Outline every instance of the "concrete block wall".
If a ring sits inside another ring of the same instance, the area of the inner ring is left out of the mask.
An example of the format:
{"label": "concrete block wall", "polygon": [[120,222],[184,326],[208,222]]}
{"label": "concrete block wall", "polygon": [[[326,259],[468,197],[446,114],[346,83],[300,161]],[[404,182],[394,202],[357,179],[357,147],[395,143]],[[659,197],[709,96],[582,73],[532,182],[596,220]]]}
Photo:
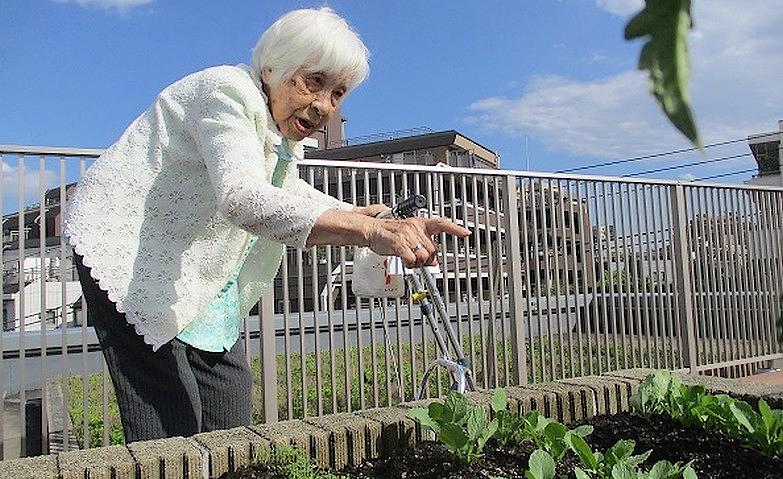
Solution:
{"label": "concrete block wall", "polygon": [[[432,400],[423,400],[390,407],[374,409],[198,434],[188,438],[173,438],[133,443],[126,446],[112,446],[16,460],[0,461],[0,478],[29,479],[113,478],[120,479],[192,479],[213,478],[251,463],[257,455],[283,445],[292,445],[305,451],[319,466],[338,470],[349,464],[357,464],[371,458],[376,458],[433,437],[430,431],[422,430],[407,414],[412,407],[427,407]],[[633,369],[612,372],[601,376],[589,376],[544,383],[505,388],[510,409],[524,413],[535,409],[566,424],[601,414],[610,414],[629,409],[629,401],[643,378],[654,370]],[[783,401],[783,387],[774,387],[712,377],[684,374],[685,382],[703,384],[712,392],[729,394],[750,399],[762,396],[772,401]],[[468,393],[468,403],[489,408],[491,391]]]}

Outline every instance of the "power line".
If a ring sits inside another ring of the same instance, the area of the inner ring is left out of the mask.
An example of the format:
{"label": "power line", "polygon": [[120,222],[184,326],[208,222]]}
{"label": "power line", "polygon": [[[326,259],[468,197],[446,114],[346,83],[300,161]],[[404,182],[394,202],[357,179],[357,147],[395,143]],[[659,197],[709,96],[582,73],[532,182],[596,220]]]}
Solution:
{"label": "power line", "polygon": [[[628,163],[648,159],[698,150],[698,148],[692,147],[688,148],[682,149],[642,156],[618,160],[572,168],[556,171],[556,173],[565,173],[616,165]],[[703,146],[704,149],[717,146],[721,146],[740,142],[747,141],[747,138],[741,138],[737,139],[724,141],[706,145]]]}
{"label": "power line", "polygon": [[748,156],[752,156],[750,152],[741,154],[717,158],[705,160],[697,162],[676,165],[649,170],[631,174],[621,175],[624,177],[633,177],[642,175],[655,173],[679,169],[695,166],[720,162],[739,158]]}
{"label": "power line", "polygon": [[704,177],[693,180],[694,181],[701,181],[737,175],[757,171],[757,168],[748,169],[732,172]]}

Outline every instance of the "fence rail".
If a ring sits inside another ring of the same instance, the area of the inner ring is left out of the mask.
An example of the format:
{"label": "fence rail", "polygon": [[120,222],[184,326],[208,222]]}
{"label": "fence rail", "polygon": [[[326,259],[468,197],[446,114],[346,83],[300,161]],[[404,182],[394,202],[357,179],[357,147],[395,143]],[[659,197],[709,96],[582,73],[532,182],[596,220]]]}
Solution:
{"label": "fence rail", "polygon": [[[430,208],[422,214],[449,218],[473,231],[467,239],[440,237],[438,286],[480,388],[539,382],[633,367],[657,367],[730,375],[748,374],[759,364],[783,357],[776,333],[783,279],[783,192],[781,188],[528,172],[308,160],[300,162],[300,174],[315,187],[349,203],[396,202],[413,193],[426,195]],[[0,343],[0,459],[45,452],[56,438],[72,438],[83,447],[109,443],[121,435],[111,382],[81,300],[68,292],[72,254],[60,234],[60,211],[70,190],[101,150],[0,146],[3,174],[16,176],[15,189],[0,192],[5,242],[0,256],[5,280],[0,321],[7,329]],[[254,315],[245,319],[243,338],[254,378],[253,405],[254,421],[265,422],[387,405],[412,398],[428,364],[438,356],[434,339],[417,307],[408,300],[383,301],[354,297],[351,291],[352,248],[326,247],[287,251],[274,287],[265,292]],[[50,274],[32,281],[19,271],[56,267],[62,280],[52,282]],[[448,386],[448,380],[439,370],[427,394],[440,395]],[[40,402],[41,417],[26,417],[30,400]],[[67,449],[73,440],[52,447]]]}

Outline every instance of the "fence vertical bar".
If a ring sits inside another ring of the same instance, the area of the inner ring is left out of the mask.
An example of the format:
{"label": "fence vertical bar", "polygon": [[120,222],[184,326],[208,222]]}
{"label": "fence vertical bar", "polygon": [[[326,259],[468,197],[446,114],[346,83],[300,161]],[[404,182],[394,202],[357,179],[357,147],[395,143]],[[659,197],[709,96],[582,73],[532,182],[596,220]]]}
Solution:
{"label": "fence vertical bar", "polygon": [[[604,247],[604,240],[608,238],[608,226],[605,213],[606,209],[605,202],[599,205],[598,182],[592,182],[592,194],[595,206],[596,216],[596,241],[598,253],[598,258],[600,266],[600,274],[601,314],[603,321],[603,331],[604,341],[603,354],[605,357],[606,368],[602,369],[601,350],[599,346],[598,359],[598,373],[609,370],[610,368],[610,357],[609,324],[608,300],[606,292],[606,274],[612,274],[607,269],[607,264],[608,260],[603,253],[609,249]],[[598,321],[598,307],[597,303],[595,307],[596,317],[596,321]],[[601,226],[601,216],[604,216],[604,227]],[[606,189],[602,182],[602,192]],[[596,283],[596,290],[600,289]],[[600,209],[604,214],[599,214]],[[597,342],[600,344],[600,337]]]}
{"label": "fence vertical bar", "polygon": [[763,302],[760,292],[762,288],[761,278],[764,274],[756,244],[756,239],[758,235],[758,226],[756,218],[754,218],[754,202],[758,208],[757,203],[752,196],[750,191],[743,201],[746,206],[748,213],[748,227],[747,231],[748,253],[751,260],[751,282],[755,304],[754,313],[751,326],[751,333],[753,340],[753,350],[755,355],[759,355],[763,353],[760,344],[760,335],[759,324],[762,320],[763,316],[762,312],[763,306]]}
{"label": "fence vertical bar", "polygon": [[[473,224],[473,234],[469,237],[473,239],[474,254],[476,261],[476,309],[478,313],[479,342],[480,346],[478,354],[484,380],[484,387],[489,388],[492,383],[492,369],[489,364],[490,357],[487,353],[489,337],[484,325],[484,298],[483,269],[481,265],[481,229],[478,219],[478,184],[474,175],[471,179],[470,201],[468,200],[465,189],[467,183],[464,174],[461,179],[463,197],[462,202],[463,219],[466,225]],[[471,346],[475,345],[473,326],[473,316],[471,315],[468,325],[468,334]],[[470,293],[469,301],[473,302],[473,293]],[[469,276],[468,281],[472,284],[474,279]],[[471,203],[471,211],[467,207],[467,203]],[[476,364],[475,359],[471,357],[472,364]]]}
{"label": "fence vertical bar", "polygon": [[[581,199],[579,195],[579,181],[574,181],[574,190],[572,194],[570,181],[566,181],[566,189],[568,193],[569,210],[568,215],[570,227],[570,248],[566,248],[566,252],[570,249],[571,254],[566,256],[564,261],[565,266],[572,275],[573,290],[571,295],[571,287],[566,287],[567,301],[567,310],[566,317],[569,318],[572,313],[571,308],[571,296],[573,296],[574,309],[573,313],[576,319],[579,374],[584,376],[584,347],[581,309],[579,305],[579,297],[581,296],[584,305],[586,296],[583,276],[580,281],[578,262],[584,264],[585,258],[580,252],[576,237],[577,233],[582,231],[580,224],[581,220],[581,212],[573,210],[575,201],[581,206]],[[588,352],[591,351],[588,335]],[[572,333],[569,319],[569,335]],[[572,377],[574,366],[572,357]],[[568,241],[566,236],[563,241]]]}
{"label": "fence vertical bar", "polygon": [[[633,320],[630,313],[630,305],[629,287],[627,279],[630,275],[628,266],[629,258],[626,239],[625,215],[623,209],[623,200],[624,196],[622,183],[617,183],[617,201],[614,197],[615,186],[612,182],[612,216],[619,229],[614,236],[615,240],[615,245],[617,249],[618,265],[617,290],[620,312],[621,335],[623,367],[628,369],[628,345],[630,344],[631,363],[633,367],[635,350],[633,342]],[[618,261],[622,257],[622,262]]]}
{"label": "fence vertical bar", "polygon": [[519,235],[520,229],[518,214],[518,192],[516,177],[508,174],[505,178],[505,183],[503,191],[505,215],[504,222],[505,232],[505,247],[507,254],[507,265],[509,285],[509,307],[512,342],[513,366],[513,374],[519,385],[528,384],[527,369],[527,359],[525,351],[525,340],[523,302],[529,300],[521,293],[523,290],[521,264],[521,248]]}
{"label": "fence vertical bar", "polygon": [[[510,339],[506,331],[506,324],[507,310],[505,298],[506,285],[504,279],[503,243],[501,240],[501,208],[500,189],[501,179],[494,177],[493,182],[494,231],[495,254],[497,259],[497,291],[500,308],[501,327],[503,340],[503,350],[505,381],[505,386],[513,385],[511,375],[513,372],[508,356]],[[523,354],[525,349],[523,343],[522,348]]]}
{"label": "fence vertical bar", "polygon": [[[262,363],[261,368],[264,403],[264,418],[266,423],[276,422],[278,418],[277,385],[276,330],[274,308],[274,284],[272,283],[262,292],[258,309],[261,337],[261,355]],[[289,415],[291,414],[289,406]]]}
{"label": "fence vertical bar", "polygon": [[[552,216],[549,212],[549,206],[545,196],[543,180],[539,182],[540,200],[541,198],[540,209],[542,230],[544,265],[544,281],[546,285],[544,292],[546,299],[546,309],[547,331],[549,350],[550,380],[552,381],[557,378],[557,373],[555,359],[555,352],[551,312],[552,305],[551,304],[552,280],[551,275],[550,250],[551,246],[550,236],[552,228]],[[547,187],[551,192],[551,179],[547,179]]]}
{"label": "fence vertical bar", "polygon": [[[539,247],[539,236],[538,225],[540,214],[536,207],[536,184],[531,177],[529,184],[529,190],[530,204],[529,208],[532,224],[534,267],[534,272],[536,295],[535,304],[537,332],[539,347],[539,362],[541,378],[542,382],[546,381],[545,348],[543,330],[541,301],[542,293],[541,285],[542,277],[541,257]],[[531,348],[532,359],[535,364],[534,352]],[[533,377],[535,382],[537,377],[534,370]],[[539,180],[537,188],[541,189],[541,183]]]}
{"label": "fence vertical bar", "polygon": [[18,184],[18,211],[17,216],[18,238],[18,291],[19,303],[17,319],[19,323],[19,372],[20,432],[20,457],[26,457],[26,412],[25,408],[26,398],[26,353],[25,334],[26,330],[25,305],[25,270],[24,266],[25,258],[25,238],[26,234],[25,219],[25,206],[24,202],[25,192],[25,156],[20,154],[17,160]]}
{"label": "fence vertical bar", "polygon": [[689,205],[692,211],[692,227],[689,231],[689,235],[691,248],[689,252],[693,251],[695,255],[695,260],[694,264],[698,271],[694,271],[694,277],[702,279],[694,284],[695,297],[694,306],[700,314],[693,313],[697,324],[695,341],[704,348],[704,358],[715,362],[713,343],[710,335],[714,318],[719,315],[720,305],[717,293],[718,289],[718,283],[715,274],[714,245],[712,241],[712,224],[709,218],[709,203],[707,194],[708,188],[688,188],[690,199]]}
{"label": "fence vertical bar", "polygon": [[[6,390],[5,385],[0,384],[0,461],[5,460],[5,425],[6,421],[5,414]],[[4,308],[0,308],[0,377],[5,377],[6,363],[2,360],[4,349],[4,341],[1,336],[5,332],[6,318]],[[0,181],[0,213],[4,210],[3,197],[5,192],[4,189],[3,181]],[[0,178],[4,178],[5,161],[2,152],[0,152]],[[5,290],[5,276],[4,271],[0,275],[0,288]],[[0,245],[0,264],[4,264],[4,248]],[[3,230],[0,226],[0,237]]]}
{"label": "fence vertical bar", "polygon": [[[346,268],[346,248],[342,245],[339,250],[340,274],[341,323],[343,350],[343,367],[344,390],[347,413],[352,411],[352,383],[350,371],[350,354],[347,319],[348,299],[348,290]],[[337,198],[341,201],[345,201],[343,181],[343,170],[339,167],[336,172],[337,182]]]}
{"label": "fence vertical bar", "polygon": [[764,295],[767,305],[764,309],[767,313],[763,324],[764,338],[763,344],[765,348],[764,354],[771,354],[774,350],[773,343],[775,324],[777,318],[775,317],[777,299],[774,294],[775,284],[777,281],[778,274],[773,257],[774,252],[771,248],[771,240],[767,233],[770,231],[771,222],[768,217],[769,207],[767,200],[767,194],[764,192],[757,192],[759,204],[759,210],[760,214],[759,223],[759,238],[761,253],[764,264],[765,278]]}
{"label": "fence vertical bar", "polygon": [[717,263],[722,274],[716,275],[720,280],[718,291],[722,298],[720,305],[720,313],[716,317],[716,326],[713,331],[717,352],[718,362],[740,359],[741,355],[740,343],[742,334],[739,324],[740,306],[737,301],[737,277],[738,273],[737,262],[731,259],[733,255],[732,248],[736,248],[736,242],[731,240],[731,226],[733,222],[730,210],[723,200],[725,190],[716,189],[712,194],[711,208],[713,221],[717,221],[716,228],[715,239],[711,241],[717,249]]}
{"label": "fence vertical bar", "polygon": [[[68,328],[67,311],[68,306],[65,262],[66,256],[66,239],[61,228],[58,232],[60,239],[60,272],[61,294],[61,308],[60,312],[61,318],[61,349],[62,353],[61,366],[61,379],[63,400],[63,404],[69,404],[66,369],[68,358],[67,340],[66,333]],[[60,166],[59,171],[60,182],[59,193],[60,205],[64,205],[66,201],[65,157],[60,155],[59,162]],[[67,414],[63,414],[62,418],[63,452],[68,452],[70,448],[70,421]]]}
{"label": "fence vertical bar", "polygon": [[674,246],[672,259],[676,278],[676,294],[679,299],[680,332],[681,340],[687,349],[687,354],[683,357],[685,366],[694,374],[697,370],[697,346],[694,335],[693,297],[692,296],[690,251],[688,243],[687,233],[688,220],[686,210],[685,193],[683,185],[677,184],[670,190],[671,226],[672,242]]}
{"label": "fence vertical bar", "polygon": [[[523,328],[522,335],[526,334],[524,328],[527,327],[527,339],[530,357],[530,373],[535,383],[535,348],[532,331],[532,316],[530,296],[532,292],[531,282],[529,230],[528,225],[531,215],[531,211],[527,204],[528,181],[523,177],[518,180],[514,176],[514,192],[508,193],[508,179],[504,176],[503,191],[505,215],[503,219],[505,232],[504,240],[507,260],[509,300],[509,312],[514,315],[511,320],[512,328]],[[513,251],[512,239],[508,236],[520,230],[523,236],[521,245],[519,245],[524,262],[524,294],[520,294],[521,290],[514,281],[514,277],[511,260]],[[517,224],[518,230],[510,230],[508,216],[517,212],[521,212],[524,224]],[[527,355],[524,344],[517,344],[516,354],[523,354],[527,364]],[[517,343],[520,332],[512,329],[512,342]],[[519,377],[519,359],[515,356],[515,366],[516,376]],[[516,194],[518,198],[518,203],[514,203],[514,197],[506,198],[510,194]],[[520,309],[522,300],[525,304],[525,311],[524,316]],[[522,373],[527,381],[528,367]],[[517,204],[521,205],[518,210],[514,209],[509,210],[509,207],[516,208]],[[511,294],[515,294],[516,302],[512,299]]]}
{"label": "fence vertical bar", "polygon": [[[497,324],[497,294],[494,284],[495,275],[492,248],[492,243],[490,227],[491,223],[489,211],[488,179],[484,176],[480,184],[482,189],[484,220],[480,222],[478,215],[474,223],[477,225],[481,224],[484,228],[485,244],[485,250],[487,261],[486,267],[489,298],[489,335],[490,343],[489,350],[493,356],[492,367],[493,378],[492,387],[499,387],[501,384],[499,380],[498,350],[497,343],[498,339]],[[501,323],[501,331],[503,330],[502,325],[505,320],[503,317]]]}
{"label": "fence vertical bar", "polygon": [[[470,363],[473,370],[474,378],[477,383],[479,379],[476,367],[481,364],[482,385],[487,388],[487,368],[482,355],[484,348],[484,327],[479,318],[479,360],[476,362],[476,344],[473,323],[474,318],[473,311],[473,268],[471,261],[471,250],[475,252],[476,260],[476,275],[481,279],[481,272],[479,264],[480,258],[479,248],[481,235],[478,231],[478,225],[475,220],[476,210],[475,198],[473,198],[473,234],[464,239],[465,255],[465,285],[467,290],[468,332]],[[471,222],[469,221],[467,180],[465,175],[460,175],[460,196],[462,223],[465,228],[471,229]],[[454,175],[449,175],[452,194],[452,220],[454,222],[456,206],[453,202],[456,198],[456,186],[454,182]],[[463,340],[462,323],[461,317],[457,324],[457,337]],[[481,319],[482,305],[480,299],[476,305]],[[454,255],[455,261],[458,255],[455,247]],[[459,282],[459,278],[455,279]]]}
{"label": "fence vertical bar", "polygon": [[736,328],[741,331],[740,336],[741,340],[738,345],[740,348],[740,356],[744,358],[749,356],[748,347],[749,347],[748,322],[748,314],[750,307],[748,300],[748,285],[745,270],[747,263],[746,247],[742,238],[741,233],[743,228],[744,218],[735,201],[737,191],[724,191],[725,201],[728,209],[733,210],[733,221],[730,222],[731,233],[736,250],[733,256],[733,263],[736,269],[737,278],[736,280],[736,292],[740,315],[732,320],[736,322]]}
{"label": "fence vertical bar", "polygon": [[[40,428],[41,436],[41,450],[45,455],[49,452],[48,429],[48,372],[46,368],[47,358],[47,327],[46,322],[47,306],[46,302],[47,298],[46,255],[46,215],[47,209],[45,191],[45,155],[39,155],[39,217],[39,256],[40,292],[39,322],[40,326],[40,356],[39,360],[42,397],[42,411]],[[108,444],[107,421],[107,414],[104,406],[104,444]]]}

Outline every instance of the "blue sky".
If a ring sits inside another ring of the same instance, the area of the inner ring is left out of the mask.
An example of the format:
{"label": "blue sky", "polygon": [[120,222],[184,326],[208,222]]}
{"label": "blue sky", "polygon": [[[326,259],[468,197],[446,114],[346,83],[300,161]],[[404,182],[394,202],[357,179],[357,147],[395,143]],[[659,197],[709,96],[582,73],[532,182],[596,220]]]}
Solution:
{"label": "blue sky", "polygon": [[[93,0],[1,0],[0,15],[0,144],[90,147],[102,148],[111,144],[163,87],[191,72],[213,65],[245,62],[260,33],[284,12],[297,7],[328,5],[345,17],[359,32],[372,53],[370,78],[345,101],[347,137],[424,126],[437,130],[455,129],[501,154],[504,168],[552,171],[681,148],[689,146],[664,118],[647,92],[645,78],[635,67],[640,44],[624,42],[621,29],[631,14],[641,8],[642,0],[416,1],[381,2],[336,0],[325,3],[277,1]],[[706,144],[778,129],[777,120],[783,118],[783,58],[778,49],[783,43],[783,11],[778,0],[694,0],[695,31],[690,35],[694,70],[692,94],[699,125]],[[750,152],[742,142],[699,153],[669,156],[617,167],[588,170],[584,173],[623,175],[671,165]],[[692,179],[754,167],[751,156],[647,176]],[[749,179],[747,174],[725,178],[732,183]]]}

